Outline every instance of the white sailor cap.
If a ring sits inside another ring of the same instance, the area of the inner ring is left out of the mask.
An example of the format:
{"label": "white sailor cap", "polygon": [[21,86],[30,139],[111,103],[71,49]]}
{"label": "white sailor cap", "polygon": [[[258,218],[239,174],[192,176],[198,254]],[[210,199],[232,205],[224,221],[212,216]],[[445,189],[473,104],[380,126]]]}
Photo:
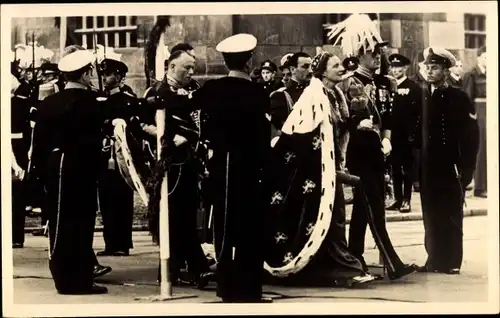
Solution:
{"label": "white sailor cap", "polygon": [[280,65],[281,67],[285,66],[285,65],[293,55],[293,53],[288,53],[286,54],[282,57],[280,61]]}
{"label": "white sailor cap", "polygon": [[58,64],[58,67],[61,72],[67,72],[65,73],[76,71],[94,62],[95,57],[94,54],[86,50],[78,50],[63,57]]}
{"label": "white sailor cap", "polygon": [[456,63],[456,59],[452,53],[443,48],[439,47],[429,47],[424,50],[423,54],[424,58],[424,64],[438,64],[443,65],[447,68],[453,67]]}
{"label": "white sailor cap", "polygon": [[257,44],[257,40],[254,36],[250,34],[241,33],[229,37],[220,42],[216,47],[216,51],[223,53],[239,53],[251,51],[255,48]]}

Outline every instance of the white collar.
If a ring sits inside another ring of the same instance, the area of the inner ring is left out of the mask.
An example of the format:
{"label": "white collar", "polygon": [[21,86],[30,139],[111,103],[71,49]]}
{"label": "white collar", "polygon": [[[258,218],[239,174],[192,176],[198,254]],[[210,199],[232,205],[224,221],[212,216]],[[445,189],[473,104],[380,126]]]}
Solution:
{"label": "white collar", "polygon": [[109,92],[109,94],[110,96],[115,94],[120,93],[120,87],[116,87],[112,88]]}
{"label": "white collar", "polygon": [[406,74],[405,76],[404,76],[401,78],[396,80],[398,86],[402,84],[400,83],[403,83],[407,78]]}
{"label": "white collar", "polygon": [[459,81],[460,80],[460,76],[457,75],[453,73],[450,73],[450,75],[455,81]]}
{"label": "white collar", "polygon": [[81,89],[85,90],[89,89],[89,87],[81,83],[77,82],[71,82],[69,80],[65,86],[65,89]]}
{"label": "white collar", "polygon": [[431,94],[433,94],[436,89],[441,87],[443,88],[447,88],[449,86],[447,82],[446,81],[444,82],[439,86],[437,86],[433,84],[431,84]]}
{"label": "white collar", "polygon": [[241,71],[234,70],[230,70],[228,74],[228,77],[231,77],[243,79],[250,81],[251,81],[251,77],[246,73]]}

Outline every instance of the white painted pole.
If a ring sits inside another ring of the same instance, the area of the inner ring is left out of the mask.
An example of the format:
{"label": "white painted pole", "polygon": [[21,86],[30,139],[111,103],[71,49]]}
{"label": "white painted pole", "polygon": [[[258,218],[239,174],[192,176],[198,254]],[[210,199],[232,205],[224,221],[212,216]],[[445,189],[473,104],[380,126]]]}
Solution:
{"label": "white painted pole", "polygon": [[[176,299],[196,297],[196,295],[184,294],[176,294],[174,297],[172,290],[172,284],[170,280],[170,271],[169,267],[170,257],[170,243],[168,193],[168,183],[167,172],[162,179],[159,207],[159,238],[160,260],[160,296],[153,297],[153,300],[171,300]],[[164,37],[162,33],[157,47],[155,61],[155,77],[159,82],[163,79],[165,71],[164,64],[166,56],[164,48],[165,44]],[[158,109],[155,116],[157,131],[157,160],[161,159],[161,139],[165,132],[165,123],[166,113],[165,109]],[[146,299],[151,301],[151,297],[140,297],[136,300]]]}
{"label": "white painted pole", "polygon": [[67,17],[63,16],[61,16],[60,19],[60,51],[59,58],[61,59],[64,52],[64,49],[66,45],[67,29]]}
{"label": "white painted pole", "polygon": [[[172,286],[169,275],[170,243],[169,243],[168,190],[168,182],[167,173],[164,174],[161,186],[161,196],[159,204],[159,236],[160,258],[160,268],[161,278],[160,285],[162,297],[172,297]],[[159,161],[161,157],[161,139],[165,132],[165,120],[166,114],[165,109],[159,109],[156,113],[157,139],[157,157]],[[164,67],[163,67],[165,58],[163,49],[164,45],[164,35],[162,34],[158,44],[158,48],[156,53],[155,68],[156,79],[161,81],[164,75]]]}

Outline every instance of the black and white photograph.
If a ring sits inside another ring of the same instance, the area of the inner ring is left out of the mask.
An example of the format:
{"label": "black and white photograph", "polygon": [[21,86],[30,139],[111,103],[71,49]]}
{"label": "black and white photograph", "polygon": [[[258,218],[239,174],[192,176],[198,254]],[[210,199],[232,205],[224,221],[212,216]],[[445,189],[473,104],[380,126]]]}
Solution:
{"label": "black and white photograph", "polygon": [[2,5],[1,105],[2,189],[2,304],[4,317],[78,317],[122,315],[325,314],[499,313],[498,100],[498,4],[494,1],[364,2],[285,2],[38,4]]}

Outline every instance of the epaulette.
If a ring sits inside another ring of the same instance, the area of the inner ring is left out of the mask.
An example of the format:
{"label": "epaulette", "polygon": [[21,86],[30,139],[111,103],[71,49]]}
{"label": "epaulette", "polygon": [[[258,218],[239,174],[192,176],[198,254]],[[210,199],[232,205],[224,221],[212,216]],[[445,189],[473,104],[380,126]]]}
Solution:
{"label": "epaulette", "polygon": [[143,98],[146,98],[147,97],[149,92],[153,89],[152,85],[151,87],[147,88],[143,95]]}
{"label": "epaulette", "polygon": [[192,85],[195,86],[191,88],[195,89],[196,89],[196,90],[201,88],[201,84],[197,81],[198,80],[192,79]]}
{"label": "epaulette", "polygon": [[270,97],[272,97],[275,93],[279,92],[283,92],[288,88],[284,87],[282,87],[278,89],[272,92],[271,91]]}
{"label": "epaulette", "polygon": [[130,97],[136,98],[135,97],[137,96],[134,96],[134,95],[127,91],[123,91],[124,94]]}

